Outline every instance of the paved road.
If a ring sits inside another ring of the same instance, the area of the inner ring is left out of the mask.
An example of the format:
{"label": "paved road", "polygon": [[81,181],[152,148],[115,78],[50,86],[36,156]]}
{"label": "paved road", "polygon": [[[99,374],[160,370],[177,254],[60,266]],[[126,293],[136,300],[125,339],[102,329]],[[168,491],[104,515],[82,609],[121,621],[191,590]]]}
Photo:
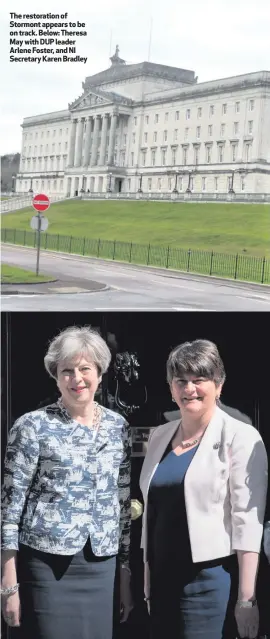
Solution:
{"label": "paved road", "polygon": [[[184,274],[152,268],[145,268],[100,260],[46,252],[41,252],[40,263],[40,272],[70,279],[70,286],[73,278],[80,280],[83,288],[83,281],[89,279],[108,284],[108,290],[93,293],[30,295],[2,295],[2,311],[52,311],[93,310],[100,311],[129,310],[212,311],[270,311],[270,287],[243,284]],[[36,250],[12,246],[2,245],[2,261],[8,263],[35,270]]]}

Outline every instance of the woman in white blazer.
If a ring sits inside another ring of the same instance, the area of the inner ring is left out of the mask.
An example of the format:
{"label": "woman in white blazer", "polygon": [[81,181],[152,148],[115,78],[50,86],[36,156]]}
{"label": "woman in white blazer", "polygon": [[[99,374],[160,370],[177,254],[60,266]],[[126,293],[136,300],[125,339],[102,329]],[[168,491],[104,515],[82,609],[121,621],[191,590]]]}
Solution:
{"label": "woman in white blazer", "polygon": [[256,600],[256,580],[263,528],[267,486],[267,455],[260,435],[253,426],[240,422],[218,408],[217,404],[225,379],[224,367],[216,345],[206,340],[198,340],[179,345],[170,353],[167,364],[167,377],[173,398],[181,411],[181,419],[155,428],[151,436],[141,474],[140,483],[144,499],[142,538],[145,567],[145,596],[150,614],[151,639],[235,639],[237,631],[240,637],[256,638],[259,625],[259,615]]}

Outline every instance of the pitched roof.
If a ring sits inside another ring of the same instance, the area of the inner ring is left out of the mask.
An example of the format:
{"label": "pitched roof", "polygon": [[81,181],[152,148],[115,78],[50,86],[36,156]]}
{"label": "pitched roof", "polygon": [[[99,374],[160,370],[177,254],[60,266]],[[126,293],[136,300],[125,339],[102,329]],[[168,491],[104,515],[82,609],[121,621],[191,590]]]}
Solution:
{"label": "pitched roof", "polygon": [[123,80],[141,76],[147,76],[171,80],[172,81],[181,83],[192,84],[196,83],[197,79],[194,71],[187,70],[160,64],[145,61],[137,64],[125,64],[113,65],[109,68],[92,76],[86,77],[83,87],[86,88],[90,85],[94,86]]}

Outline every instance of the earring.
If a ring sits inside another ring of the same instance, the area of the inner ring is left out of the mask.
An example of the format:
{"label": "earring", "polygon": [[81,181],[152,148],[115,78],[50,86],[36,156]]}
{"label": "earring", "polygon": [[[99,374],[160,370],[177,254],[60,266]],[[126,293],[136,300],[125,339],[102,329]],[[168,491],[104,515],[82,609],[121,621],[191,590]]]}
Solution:
{"label": "earring", "polygon": [[172,401],[173,403],[177,403],[173,396],[172,397]]}

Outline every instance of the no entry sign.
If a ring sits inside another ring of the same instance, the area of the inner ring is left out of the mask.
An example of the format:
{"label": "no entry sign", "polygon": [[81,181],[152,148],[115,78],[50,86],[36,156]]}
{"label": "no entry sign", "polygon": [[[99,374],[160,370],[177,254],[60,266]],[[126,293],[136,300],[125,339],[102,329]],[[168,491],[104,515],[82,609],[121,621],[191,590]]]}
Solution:
{"label": "no entry sign", "polygon": [[50,202],[48,196],[44,194],[37,194],[33,199],[32,204],[35,210],[42,212],[48,209],[50,205]]}

